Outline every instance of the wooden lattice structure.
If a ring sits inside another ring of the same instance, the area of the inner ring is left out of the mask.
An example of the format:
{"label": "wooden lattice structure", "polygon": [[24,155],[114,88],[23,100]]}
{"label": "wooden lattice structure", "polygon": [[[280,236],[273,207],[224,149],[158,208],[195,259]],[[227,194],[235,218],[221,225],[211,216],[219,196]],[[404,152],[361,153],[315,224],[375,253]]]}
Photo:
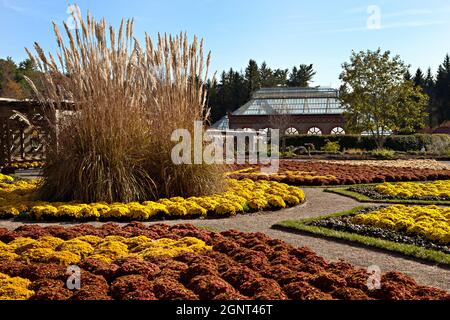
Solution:
{"label": "wooden lattice structure", "polygon": [[45,140],[52,135],[44,115],[42,106],[37,101],[27,100],[23,101],[17,100],[0,98],[0,167],[5,166],[13,162],[17,162],[39,160],[45,160],[45,148],[49,140]]}

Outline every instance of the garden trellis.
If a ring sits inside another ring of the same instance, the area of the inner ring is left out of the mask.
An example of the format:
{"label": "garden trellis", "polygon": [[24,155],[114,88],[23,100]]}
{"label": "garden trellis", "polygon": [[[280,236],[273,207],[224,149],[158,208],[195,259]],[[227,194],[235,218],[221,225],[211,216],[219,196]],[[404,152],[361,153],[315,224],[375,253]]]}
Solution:
{"label": "garden trellis", "polygon": [[[56,132],[53,132],[46,119],[48,114],[47,110],[44,117],[44,109],[37,101],[29,100],[19,100],[0,98],[0,167],[16,162],[41,160],[45,160],[45,148],[51,143],[56,143]],[[53,110],[53,117],[57,117],[59,110]]]}

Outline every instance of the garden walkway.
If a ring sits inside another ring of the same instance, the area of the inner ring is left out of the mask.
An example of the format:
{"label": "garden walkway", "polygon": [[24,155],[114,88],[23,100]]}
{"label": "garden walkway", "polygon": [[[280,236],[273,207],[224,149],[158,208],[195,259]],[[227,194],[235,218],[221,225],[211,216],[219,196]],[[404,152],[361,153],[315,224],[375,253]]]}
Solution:
{"label": "garden walkway", "polygon": [[[338,195],[324,192],[319,188],[304,189],[307,197],[307,203],[301,206],[280,211],[242,215],[232,218],[217,220],[197,220],[167,221],[168,224],[187,223],[219,231],[235,229],[245,232],[262,232],[271,237],[280,239],[295,246],[308,246],[329,261],[342,259],[358,266],[365,267],[372,265],[378,265],[383,272],[392,271],[400,271],[412,276],[419,284],[437,287],[450,291],[450,268],[440,267],[392,253],[354,244],[340,242],[336,240],[319,238],[315,236],[291,233],[271,228],[275,223],[285,220],[296,220],[311,217],[315,217],[351,209],[362,204],[354,200]],[[0,227],[14,229],[25,223],[0,220]],[[102,223],[91,223],[99,226]],[[157,222],[148,222],[152,224]]]}

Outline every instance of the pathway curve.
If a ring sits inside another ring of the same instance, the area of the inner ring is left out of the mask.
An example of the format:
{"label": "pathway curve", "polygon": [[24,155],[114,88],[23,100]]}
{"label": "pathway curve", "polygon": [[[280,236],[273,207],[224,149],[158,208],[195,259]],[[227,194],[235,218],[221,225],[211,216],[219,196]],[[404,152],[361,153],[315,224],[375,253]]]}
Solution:
{"label": "pathway curve", "polygon": [[[375,265],[379,266],[383,272],[392,271],[400,271],[412,276],[418,283],[444,289],[450,291],[450,268],[444,268],[412,259],[397,254],[355,244],[346,243],[331,239],[325,239],[310,235],[291,233],[270,228],[276,223],[285,220],[296,220],[311,217],[316,217],[350,209],[361,205],[360,203],[352,199],[335,194],[325,192],[319,188],[309,188],[305,190],[307,203],[301,206],[280,211],[242,215],[232,218],[216,220],[200,220],[166,221],[167,224],[187,223],[220,231],[234,229],[246,232],[262,232],[271,237],[280,239],[295,246],[308,246],[329,261],[342,259],[359,266],[364,267]],[[0,227],[14,229],[26,223],[9,221],[0,221]],[[159,222],[148,222],[147,225],[154,224]],[[94,222],[93,225],[100,225],[100,222]],[[66,226],[71,225],[64,222]],[[44,223],[40,225],[50,225]]]}

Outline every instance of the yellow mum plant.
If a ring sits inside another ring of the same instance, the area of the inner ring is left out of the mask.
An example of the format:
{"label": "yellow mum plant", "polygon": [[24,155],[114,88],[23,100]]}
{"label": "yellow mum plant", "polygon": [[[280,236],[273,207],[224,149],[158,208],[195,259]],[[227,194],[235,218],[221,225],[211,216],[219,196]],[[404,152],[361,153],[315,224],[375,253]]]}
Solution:
{"label": "yellow mum plant", "polygon": [[445,245],[450,243],[450,208],[445,208],[434,206],[412,206],[396,205],[376,210],[369,213],[356,215],[351,221],[357,224],[362,224],[397,231],[404,231],[410,234],[414,234],[422,236],[428,239]]}
{"label": "yellow mum plant", "polygon": [[145,259],[155,256],[175,256],[185,252],[192,252],[196,253],[213,249],[202,240],[192,237],[187,237],[176,240],[165,238],[154,240],[144,236],[126,238],[119,236],[109,236],[104,238],[100,238],[95,236],[81,236],[79,237],[65,241],[61,239],[52,237],[42,237],[36,240],[29,238],[17,238],[13,241],[7,244],[0,242],[0,261],[11,261],[18,260],[28,263],[54,263],[66,266],[79,263],[83,259],[90,258],[110,263],[120,258],[133,256]]}
{"label": "yellow mum plant", "polygon": [[379,193],[396,197],[402,197],[406,198],[417,197],[435,197],[447,199],[450,198],[450,180],[442,180],[444,181],[424,182],[408,182],[390,183],[386,183],[376,186],[375,189]]}
{"label": "yellow mum plant", "polygon": [[83,204],[74,202],[66,203],[52,203],[33,200],[40,181],[20,181],[12,183],[0,183],[0,217],[7,218],[16,217],[23,213],[30,218],[36,220],[99,220],[136,220],[145,221],[165,216],[173,218],[198,217],[204,217],[209,215],[222,216],[231,216],[246,212],[279,209],[289,206],[295,206],[306,201],[303,191],[299,188],[276,182],[259,180],[255,181],[248,179],[240,180],[228,179],[227,191],[209,196],[193,197],[186,198],[178,197],[160,199],[156,202],[152,201],[108,204],[102,203]]}
{"label": "yellow mum plant", "polygon": [[0,173],[0,182],[10,182],[14,181],[14,178],[8,175],[5,175]]}
{"label": "yellow mum plant", "polygon": [[34,295],[34,291],[28,289],[32,282],[24,278],[16,277],[11,277],[7,275],[0,273],[0,300],[27,300]]}

